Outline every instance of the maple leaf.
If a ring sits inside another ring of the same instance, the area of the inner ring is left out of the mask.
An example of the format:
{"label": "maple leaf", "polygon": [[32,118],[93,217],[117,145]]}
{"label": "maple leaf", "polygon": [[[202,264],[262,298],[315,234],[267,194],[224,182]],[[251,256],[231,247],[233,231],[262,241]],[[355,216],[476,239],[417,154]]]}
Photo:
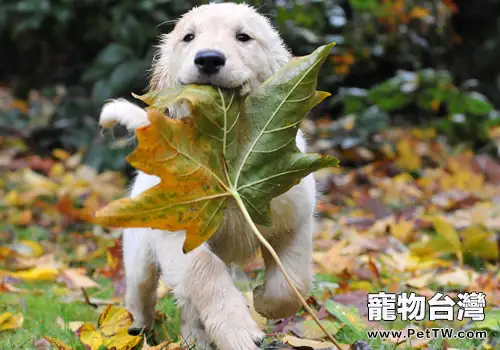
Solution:
{"label": "maple leaf", "polygon": [[50,337],[48,336],[44,336],[44,339],[57,350],[73,350],[73,348],[63,342],[59,339]]}
{"label": "maple leaf", "polygon": [[7,330],[11,330],[19,328],[21,328],[23,323],[24,319],[23,315],[21,313],[13,314],[9,312],[5,312],[2,314],[0,314],[0,332],[6,331]]}
{"label": "maple leaf", "polygon": [[[334,157],[316,154],[304,154],[298,150],[295,140],[300,123],[310,109],[327,97],[328,93],[315,91],[320,67],[329,54],[333,43],[319,48],[310,55],[293,59],[279,71],[247,96],[241,96],[235,91],[223,90],[209,86],[187,85],[174,92],[154,92],[140,98],[151,106],[148,110],[150,125],[137,129],[138,147],[127,159],[132,166],[145,172],[160,177],[161,183],[134,198],[126,198],[113,202],[96,213],[96,221],[103,225],[118,227],[146,227],[171,230],[186,230],[185,252],[190,251],[205,241],[217,230],[229,201],[233,199],[243,212],[257,225],[272,226],[270,203],[272,199],[286,192],[308,174],[321,168],[337,166],[339,161]],[[189,110],[189,116],[180,120],[171,119],[159,111],[168,108],[183,108]]]}
{"label": "maple leaf", "polygon": [[86,322],[77,329],[76,333],[88,349],[93,350],[97,350],[104,346],[111,349],[112,348],[119,350],[129,350],[134,348],[141,340],[141,336],[132,336],[128,334],[128,329],[132,323],[132,315],[125,309],[108,305],[99,317],[97,329],[92,323]]}

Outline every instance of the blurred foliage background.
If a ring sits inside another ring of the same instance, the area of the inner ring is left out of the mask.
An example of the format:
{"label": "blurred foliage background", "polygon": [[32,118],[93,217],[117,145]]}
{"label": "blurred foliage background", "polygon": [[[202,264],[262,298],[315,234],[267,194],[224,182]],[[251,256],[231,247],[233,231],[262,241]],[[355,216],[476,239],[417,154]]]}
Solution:
{"label": "blurred foliage background", "polygon": [[[265,2],[250,1],[272,20],[295,55],[307,54],[320,45],[333,41],[337,43],[321,77],[320,88],[334,95],[312,114],[316,149],[335,153],[346,165],[362,156],[376,157],[376,153],[391,147],[378,134],[389,126],[427,126],[453,144],[460,144],[497,156],[500,136],[499,115],[496,109],[500,104],[500,73],[498,63],[500,56],[500,0],[483,0],[480,7],[472,0],[337,0],[315,1],[270,0]],[[207,1],[165,0],[3,0],[0,5],[0,133],[21,135],[29,147],[39,153],[51,154],[51,149],[84,150],[84,162],[100,170],[126,168],[123,154],[129,151],[126,137],[103,138],[95,121],[106,98],[130,97],[130,92],[142,92],[146,85],[146,72],[150,65],[158,35],[171,31],[177,17],[194,6]]]}

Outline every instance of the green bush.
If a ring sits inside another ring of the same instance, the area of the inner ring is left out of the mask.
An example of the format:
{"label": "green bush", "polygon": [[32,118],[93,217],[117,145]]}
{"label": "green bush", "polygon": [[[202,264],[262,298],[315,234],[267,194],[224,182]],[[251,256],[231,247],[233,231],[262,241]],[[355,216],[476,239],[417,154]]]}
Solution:
{"label": "green bush", "polygon": [[[500,8],[500,0],[484,0],[480,8],[467,1],[438,0],[331,0],[321,1],[275,0],[263,2],[249,1],[270,17],[296,56],[307,54],[320,45],[333,41],[338,42],[321,76],[320,88],[331,92],[336,97],[328,100],[314,111],[313,117],[326,117],[336,120],[354,119],[354,128],[345,132],[338,132],[338,124],[332,123],[331,142],[339,147],[374,146],[370,136],[392,123],[430,123],[449,136],[452,141],[470,141],[473,146],[481,147],[489,142],[486,130],[492,124],[496,124],[497,113],[490,102],[500,104],[500,94],[497,87],[499,46],[496,14]],[[0,3],[0,48],[3,63],[0,67],[0,83],[7,84],[16,97],[29,102],[29,111],[0,109],[0,124],[21,132],[41,153],[57,146],[71,149],[88,148],[87,161],[99,168],[120,168],[124,164],[116,160],[116,152],[125,152],[120,142],[99,138],[96,118],[104,100],[114,97],[130,97],[130,92],[143,92],[158,35],[170,31],[176,18],[194,6],[208,2],[200,0],[5,0]],[[46,108],[42,113],[32,106],[39,102],[27,99],[32,88],[41,91],[45,101],[52,101],[53,108]],[[55,91],[58,84],[65,86],[65,96],[58,96]],[[109,154],[109,142],[114,143],[116,149]]]}

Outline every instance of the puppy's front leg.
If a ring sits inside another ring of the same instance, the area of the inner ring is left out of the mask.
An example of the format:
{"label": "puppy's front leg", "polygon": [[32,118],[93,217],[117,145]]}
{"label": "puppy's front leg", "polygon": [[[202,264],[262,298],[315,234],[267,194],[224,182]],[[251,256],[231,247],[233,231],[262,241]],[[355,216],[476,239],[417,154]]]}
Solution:
{"label": "puppy's front leg", "polygon": [[154,252],[151,248],[151,241],[148,235],[148,229],[132,228],[134,229],[125,229],[123,235],[123,246],[126,289],[125,301],[127,310],[133,315],[134,322],[129,329],[129,334],[136,335],[145,329],[149,329],[153,323],[155,313],[156,297],[156,292],[158,277],[158,270]]}
{"label": "puppy's front leg", "polygon": [[[312,283],[312,239],[314,228],[314,219],[312,216],[305,220],[294,230],[269,241],[276,251],[286,270],[290,276],[294,284],[305,299],[310,291]],[[262,247],[262,253],[265,263],[266,270],[265,277],[265,284],[259,286],[254,289],[254,303],[256,311],[262,315],[270,319],[278,319],[292,316],[299,311],[302,305],[300,301],[293,292],[276,263],[265,247]]]}
{"label": "puppy's front leg", "polygon": [[[167,283],[174,287],[174,292],[180,306],[196,312],[188,312],[189,315],[197,314],[210,340],[216,344],[219,350],[255,350],[259,349],[257,345],[263,338],[264,334],[252,318],[245,300],[233,283],[230,275],[224,262],[218,258],[205,244],[186,254],[181,253],[185,234],[181,232],[174,233],[170,232],[155,232],[155,245],[162,272]],[[198,335],[194,334],[182,334],[185,339]],[[197,327],[193,326],[182,329],[194,329]],[[197,320],[182,320],[186,322],[194,322]]]}

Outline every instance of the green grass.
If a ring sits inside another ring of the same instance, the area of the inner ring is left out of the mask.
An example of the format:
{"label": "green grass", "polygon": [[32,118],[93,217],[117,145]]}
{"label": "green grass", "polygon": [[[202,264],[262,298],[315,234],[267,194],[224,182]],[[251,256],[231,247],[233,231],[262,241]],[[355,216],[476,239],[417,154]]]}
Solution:
{"label": "green grass", "polygon": [[59,316],[66,322],[75,321],[85,321],[96,322],[99,315],[95,309],[88,305],[81,303],[62,303],[57,295],[48,287],[43,295],[17,294],[10,294],[4,293],[0,294],[0,312],[21,312],[24,317],[24,321],[23,328],[13,331],[4,332],[0,334],[0,349],[4,350],[11,349],[27,349],[34,348],[33,344],[39,339],[45,336],[50,336],[59,339],[78,350],[85,350],[84,346],[69,328],[61,330],[56,321]]}
{"label": "green grass", "polygon": [[[14,331],[7,331],[0,333],[0,350],[22,350],[35,349],[33,344],[44,336],[48,336],[59,339],[77,350],[85,350],[84,346],[73,332],[68,328],[63,329],[59,326],[57,320],[59,316],[66,324],[72,321],[79,321],[90,322],[96,326],[103,305],[97,309],[83,302],[83,298],[66,304],[58,293],[64,287],[54,282],[17,283],[18,288],[34,291],[43,291],[43,294],[30,294],[0,293],[0,314],[4,312],[22,313],[24,317],[23,327]],[[179,313],[172,297],[165,297],[158,302],[157,309],[157,319],[154,329],[148,336],[148,344],[153,345],[170,338],[176,342],[180,327]],[[365,340],[373,349],[390,350],[395,349],[394,345],[378,339],[369,339],[364,331],[359,333],[346,326],[334,336],[340,343],[351,344],[358,340]],[[89,296],[104,299],[112,298],[113,286],[111,281],[100,276],[96,281],[101,285],[100,289],[88,289]],[[31,229],[16,229],[16,238],[21,239],[28,239],[38,241],[47,239],[47,231],[43,229]],[[461,349],[477,349],[481,347],[482,340],[447,339],[447,343],[449,347]],[[334,285],[339,282],[337,277],[322,274],[318,274],[315,279],[316,287],[314,293],[320,301],[322,292],[321,284]],[[249,291],[256,285],[263,282],[263,271],[259,271],[255,279],[251,280],[244,278],[236,280],[236,284],[242,291]],[[82,263],[91,270],[104,266],[106,262],[105,256]],[[408,324],[401,322],[382,323],[383,328],[387,330],[403,328]],[[65,241],[65,236],[61,235],[59,244],[66,252],[67,256],[71,258],[72,250],[70,245]],[[429,342],[429,349],[442,349],[442,340],[438,339]],[[397,346],[397,349],[412,349],[411,342]],[[262,347],[281,339],[269,337]],[[490,332],[489,339],[499,339],[500,335],[496,333]],[[444,323],[439,327],[447,327]]]}
{"label": "green grass", "polygon": [[[84,346],[69,328],[63,329],[56,324],[58,316],[66,323],[73,321],[87,321],[96,325],[100,312],[103,307],[96,309],[82,302],[64,303],[56,293],[56,283],[36,283],[19,286],[25,288],[44,290],[44,294],[39,295],[33,294],[20,294],[4,293],[0,294],[0,313],[7,312],[22,312],[24,316],[24,324],[22,329],[0,333],[0,350],[23,350],[34,349],[34,342],[45,336],[50,336],[61,340],[76,350],[85,350]],[[161,299],[157,307],[159,317],[152,336],[148,337],[150,344],[157,343],[167,339],[172,339],[176,341],[179,330],[179,313],[174,301],[171,297]],[[351,344],[358,340],[363,340],[372,346],[372,349],[393,350],[395,345],[382,342],[380,339],[370,340],[364,332],[358,333],[345,326],[334,336],[340,343]],[[448,347],[463,349],[474,349],[480,347],[481,341],[473,340],[447,339]],[[433,349],[442,349],[442,340],[437,339],[430,342],[429,347]],[[397,329],[404,325],[385,323],[383,329]],[[111,296],[111,291],[107,290],[98,296],[105,299]],[[397,349],[412,349],[410,341],[408,344],[398,346]],[[263,348],[274,340],[280,340],[270,338],[263,344]],[[490,339],[499,335],[490,333]],[[102,289],[109,289],[104,284]],[[92,289],[88,293],[92,295]],[[104,281],[99,281],[102,285]]]}
{"label": "green grass", "polygon": [[[28,288],[32,290],[43,290],[44,294],[22,294],[0,293],[0,314],[4,312],[22,313],[24,317],[23,328],[0,333],[0,350],[22,350],[35,349],[33,344],[44,336],[48,336],[59,339],[76,350],[85,350],[84,346],[70,328],[61,329],[57,322],[58,316],[66,323],[73,321],[79,321],[90,322],[96,325],[103,306],[96,309],[83,302],[74,302],[66,303],[57,295],[56,288],[57,284],[51,282],[24,284],[20,288]],[[163,322],[156,325],[154,331],[154,340],[159,342],[168,339],[177,340],[177,335],[179,331],[179,315],[174,300],[170,297],[161,299],[157,308],[164,313]],[[110,290],[98,295],[104,299],[111,297]],[[89,294],[92,294],[93,290],[89,290]],[[104,284],[103,289],[107,289]]]}

